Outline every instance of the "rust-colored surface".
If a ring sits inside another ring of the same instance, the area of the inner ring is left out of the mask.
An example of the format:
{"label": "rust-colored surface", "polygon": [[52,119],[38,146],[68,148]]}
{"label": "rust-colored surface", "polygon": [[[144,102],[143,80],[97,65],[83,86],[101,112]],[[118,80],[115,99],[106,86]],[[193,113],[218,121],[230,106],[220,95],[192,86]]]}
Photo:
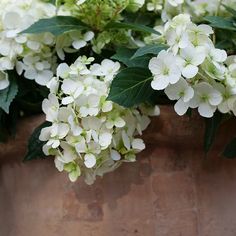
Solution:
{"label": "rust-colored surface", "polygon": [[236,236],[236,160],[226,160],[220,157],[220,150],[233,134],[236,127],[231,125],[224,126],[219,132],[220,134],[210,155],[206,159],[202,150],[202,138],[204,126],[204,122],[198,118],[179,117],[175,115],[171,108],[163,107],[161,116],[155,119],[145,135],[147,150],[140,154],[137,163],[124,165],[113,173],[107,174],[104,179],[100,179],[92,186],[87,186],[81,181],[75,184],[70,183],[66,175],[58,172],[54,167],[52,159],[31,162],[25,164],[20,163],[26,148],[26,140],[34,126],[42,121],[42,117],[33,117],[21,122],[16,140],[0,146],[0,236],[155,236]]}

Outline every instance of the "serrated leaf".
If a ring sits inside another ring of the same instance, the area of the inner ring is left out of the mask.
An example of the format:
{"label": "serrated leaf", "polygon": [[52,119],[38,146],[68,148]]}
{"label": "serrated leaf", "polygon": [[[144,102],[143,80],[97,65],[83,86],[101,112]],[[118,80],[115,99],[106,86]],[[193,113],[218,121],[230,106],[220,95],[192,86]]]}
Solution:
{"label": "serrated leaf", "polygon": [[152,28],[141,24],[133,23],[116,22],[112,22],[108,24],[105,28],[106,29],[129,29],[135,31],[143,32],[148,33],[160,35],[160,33]]}
{"label": "serrated leaf", "polygon": [[9,108],[12,102],[16,96],[18,92],[18,88],[17,81],[15,77],[14,72],[10,71],[9,70],[8,74],[10,82],[10,84],[6,89],[2,90],[0,90],[0,108],[1,108],[7,113],[9,113]]}
{"label": "serrated leaf", "polygon": [[220,112],[216,112],[212,118],[207,118],[206,121],[205,131],[204,144],[204,149],[205,153],[208,153],[213,143],[218,129],[222,121],[223,117],[223,116]]}
{"label": "serrated leaf", "polygon": [[144,56],[132,59],[131,58],[133,54],[134,54],[136,50],[134,49],[123,48],[119,48],[116,53],[111,58],[111,59],[120,61],[121,62],[128,67],[138,67],[147,68],[150,60],[152,58],[149,56]]}
{"label": "serrated leaf", "polygon": [[132,59],[148,54],[152,54],[156,55],[159,54],[160,51],[165,50],[169,47],[168,46],[163,44],[159,44],[161,45],[149,45],[139,48],[134,54],[131,58]]}
{"label": "serrated leaf", "polygon": [[122,106],[127,107],[131,107],[147,101],[152,94],[153,91],[151,87],[152,76],[150,72],[147,68],[134,67],[130,67],[130,68],[123,69],[114,79],[111,85],[111,87],[109,95],[107,99],[112,101]]}
{"label": "serrated leaf", "polygon": [[205,19],[206,21],[210,22],[210,25],[215,28],[218,28],[228,30],[236,31],[236,28],[233,23],[233,19],[231,18],[225,18],[217,16],[206,16]]}
{"label": "serrated leaf", "polygon": [[79,30],[89,29],[89,27],[79,20],[77,18],[69,16],[56,16],[54,17],[45,19],[41,19],[22,32],[21,33],[39,34],[40,33],[49,32],[56,36],[60,35],[66,32],[72,31]]}
{"label": "serrated leaf", "polygon": [[34,130],[28,142],[28,150],[26,156],[25,156],[23,161],[27,161],[41,158],[45,158],[46,157],[42,150],[42,148],[45,143],[45,142],[39,140],[39,136],[43,128],[48,127],[52,124],[51,123],[46,121],[46,122],[43,123]]}
{"label": "serrated leaf", "polygon": [[236,158],[236,137],[235,137],[230,141],[229,145],[228,143],[224,150],[223,155],[227,158],[231,159]]}

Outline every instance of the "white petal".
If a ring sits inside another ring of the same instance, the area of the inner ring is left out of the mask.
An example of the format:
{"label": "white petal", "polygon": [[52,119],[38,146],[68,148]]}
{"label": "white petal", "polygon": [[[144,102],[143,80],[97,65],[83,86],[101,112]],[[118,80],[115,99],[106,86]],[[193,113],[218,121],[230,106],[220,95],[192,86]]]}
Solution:
{"label": "white petal", "polygon": [[214,111],[217,109],[213,107],[206,103],[203,103],[199,105],[198,110],[200,115],[204,117],[209,118],[213,116],[214,115]]}
{"label": "white petal", "polygon": [[154,76],[154,79],[151,83],[151,87],[155,90],[161,90],[165,89],[168,85],[169,84],[169,80],[165,77],[159,78],[155,78]]}
{"label": "white petal", "polygon": [[67,105],[74,102],[74,98],[70,96],[66,96],[68,97],[64,97],[62,100],[62,104],[64,105]]}
{"label": "white petal", "polygon": [[8,78],[8,74],[2,71],[0,71],[0,90],[2,90],[8,87],[10,83]]}
{"label": "white petal", "polygon": [[96,157],[92,154],[85,154],[84,159],[84,163],[87,168],[91,168],[95,166],[96,164]]}
{"label": "white petal", "polygon": [[180,98],[178,88],[174,85],[169,85],[165,90],[166,95],[167,95],[170,100],[176,100]]}
{"label": "white petal", "polygon": [[51,133],[51,127],[45,127],[47,128],[43,128],[41,131],[39,138],[40,141],[45,141],[49,140]]}
{"label": "white petal", "polygon": [[52,71],[46,70],[45,70],[41,72],[38,72],[37,77],[36,75],[35,81],[39,84],[44,86],[52,79],[53,75]]}
{"label": "white petal", "polygon": [[132,142],[132,148],[140,151],[145,149],[145,145],[143,140],[138,138],[136,140],[135,138]]}
{"label": "white petal", "polygon": [[74,41],[72,44],[72,45],[75,49],[79,49],[86,46],[86,41],[84,40],[76,40],[78,41]]}
{"label": "white petal", "polygon": [[12,11],[8,11],[10,12],[7,12],[3,18],[3,25],[5,29],[15,29],[19,27],[20,27],[21,22],[22,23],[20,15],[16,12]]}
{"label": "white petal", "polygon": [[182,74],[183,76],[188,79],[193,78],[198,72],[198,67],[193,65],[187,65],[184,69],[183,67]]}
{"label": "white petal", "polygon": [[87,148],[85,142],[85,140],[83,139],[75,145],[75,150],[76,148],[77,153],[84,153],[85,152]]}
{"label": "white petal", "polygon": [[184,100],[180,99],[179,99],[174,106],[174,108],[177,114],[181,116],[185,114],[186,113],[189,106],[187,105],[189,104],[182,101]]}
{"label": "white petal", "polygon": [[214,91],[216,92],[212,92],[210,95],[209,102],[211,105],[219,105],[222,101],[223,99],[221,93],[217,92],[219,91]]}
{"label": "white petal", "polygon": [[[151,74],[157,75],[155,74],[160,74],[161,69],[162,65],[162,63],[159,58],[155,57],[151,59],[149,63],[149,70],[153,73]],[[161,52],[158,54],[161,55]]]}
{"label": "white petal", "polygon": [[121,156],[119,152],[115,150],[111,150],[111,158],[115,161],[119,161],[121,158]]}
{"label": "white petal", "polygon": [[26,70],[24,74],[25,78],[32,80],[36,78],[37,74],[37,72],[34,68],[30,68]]}
{"label": "white petal", "polygon": [[112,138],[112,134],[108,133],[104,133],[100,135],[99,138],[99,144],[103,147],[108,147],[111,143]]}
{"label": "white petal", "polygon": [[188,102],[189,100],[193,98],[194,95],[194,91],[192,87],[190,86],[185,90],[184,95],[182,98],[184,102]]}
{"label": "white petal", "polygon": [[210,51],[213,60],[215,60],[217,62],[224,62],[227,58],[227,54],[225,50],[217,49],[213,49],[212,51],[211,49],[211,53]]}
{"label": "white petal", "polygon": [[94,35],[95,34],[91,31],[89,31],[85,33],[84,36],[83,36],[85,41],[89,41],[93,39]]}
{"label": "white petal", "polygon": [[102,106],[102,111],[104,112],[108,112],[112,110],[113,106],[111,101],[105,101]]}
{"label": "white petal", "polygon": [[114,124],[115,126],[119,128],[124,127],[126,123],[125,122],[122,118],[119,117],[115,119]]}
{"label": "white petal", "polygon": [[122,133],[122,138],[124,146],[129,150],[130,150],[131,145],[130,140],[126,132],[123,130]]}
{"label": "white petal", "polygon": [[59,139],[61,139],[65,137],[68,133],[69,132],[69,128],[68,124],[63,123],[59,123],[58,128],[58,133]]}
{"label": "white petal", "polygon": [[69,72],[70,68],[66,63],[61,63],[57,68],[57,76],[63,78],[63,79],[67,77]]}
{"label": "white petal", "polygon": [[54,160],[55,166],[56,167],[58,171],[62,172],[64,167],[64,163],[62,163],[62,162],[58,160],[57,156]]}

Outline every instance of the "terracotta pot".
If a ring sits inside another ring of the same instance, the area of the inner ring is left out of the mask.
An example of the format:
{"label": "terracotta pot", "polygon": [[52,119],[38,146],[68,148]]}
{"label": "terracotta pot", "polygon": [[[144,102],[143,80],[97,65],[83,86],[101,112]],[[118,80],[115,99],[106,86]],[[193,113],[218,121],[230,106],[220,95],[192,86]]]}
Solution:
{"label": "terracotta pot", "polygon": [[162,115],[154,120],[145,134],[147,149],[139,155],[137,163],[125,164],[114,172],[106,175],[103,179],[99,179],[93,186],[87,186],[81,180],[77,183],[70,183],[66,175],[60,173],[55,169],[52,158],[25,163],[21,162],[26,149],[27,140],[34,127],[41,123],[44,117],[32,117],[21,121],[16,139],[0,146],[1,169],[0,174],[0,236],[7,236],[105,236],[130,236],[134,235],[151,236],[236,236],[236,161],[223,159],[220,155],[221,150],[227,141],[234,135],[236,125],[228,124],[221,128],[214,146],[206,159],[202,147],[202,142],[204,130],[204,121],[195,114],[192,118],[186,117],[178,117],[170,107],[162,107]]}

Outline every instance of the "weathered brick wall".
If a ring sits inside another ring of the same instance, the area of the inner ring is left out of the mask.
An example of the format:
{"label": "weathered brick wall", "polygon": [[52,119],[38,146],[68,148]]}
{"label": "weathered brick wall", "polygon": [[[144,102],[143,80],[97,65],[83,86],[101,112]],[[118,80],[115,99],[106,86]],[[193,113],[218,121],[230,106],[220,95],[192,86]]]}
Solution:
{"label": "weathered brick wall", "polygon": [[220,157],[220,150],[236,129],[235,125],[226,125],[220,131],[215,145],[207,159],[202,150],[202,141],[204,122],[197,117],[189,118],[176,116],[171,108],[163,107],[162,116],[154,119],[149,129],[145,134],[147,150],[140,154],[137,163],[124,165],[119,169],[96,182],[93,186],[87,186],[82,181],[75,184],[69,182],[65,174],[60,174],[55,169],[52,159],[41,161],[34,161],[26,164],[20,163],[26,148],[26,141],[32,129],[41,121],[43,117],[33,117],[22,121],[15,141],[11,140],[7,145],[0,145],[0,236],[127,236],[137,235],[144,236],[236,236],[236,161],[226,160]]}

